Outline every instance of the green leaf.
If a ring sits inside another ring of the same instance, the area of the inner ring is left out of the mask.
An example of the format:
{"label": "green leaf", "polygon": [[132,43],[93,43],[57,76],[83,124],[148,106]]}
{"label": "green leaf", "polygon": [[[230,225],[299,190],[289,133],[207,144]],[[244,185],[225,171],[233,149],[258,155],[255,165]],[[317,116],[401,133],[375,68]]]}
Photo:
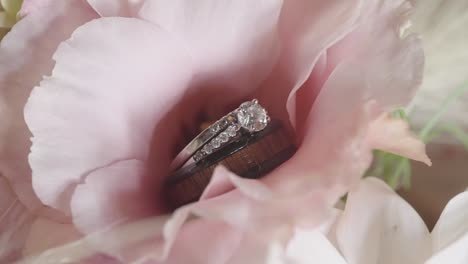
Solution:
{"label": "green leaf", "polygon": [[398,109],[394,111],[391,114],[392,117],[401,119],[406,121],[409,122],[409,118],[405,110],[403,109]]}
{"label": "green leaf", "polygon": [[[394,189],[402,185],[408,188],[410,187],[411,169],[411,164],[408,158],[404,157],[394,154],[385,152],[380,150],[376,150],[375,152],[374,164],[370,170],[366,174],[366,176],[374,176],[378,177],[382,179]],[[402,166],[400,174],[395,174],[395,166]]]}

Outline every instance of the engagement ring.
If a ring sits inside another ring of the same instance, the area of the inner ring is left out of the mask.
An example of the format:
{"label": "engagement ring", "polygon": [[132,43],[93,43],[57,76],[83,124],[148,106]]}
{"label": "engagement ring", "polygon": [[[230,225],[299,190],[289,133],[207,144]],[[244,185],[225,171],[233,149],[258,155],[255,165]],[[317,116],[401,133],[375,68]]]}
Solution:
{"label": "engagement ring", "polygon": [[215,122],[197,136],[178,154],[172,163],[173,172],[167,179],[165,187],[166,196],[170,205],[175,208],[199,199],[210,180],[214,170],[218,165],[222,165],[239,176],[247,178],[260,178],[276,168],[291,157],[296,151],[294,139],[290,130],[281,121],[270,118],[266,110],[255,99],[243,103],[236,109]]}
{"label": "engagement ring", "polygon": [[225,146],[239,139],[240,137],[261,131],[268,125],[271,120],[267,112],[258,102],[255,98],[254,100],[242,103],[238,108],[226,115],[204,130],[189,143],[175,158],[171,164],[171,170],[174,171],[182,167],[201,160]]}

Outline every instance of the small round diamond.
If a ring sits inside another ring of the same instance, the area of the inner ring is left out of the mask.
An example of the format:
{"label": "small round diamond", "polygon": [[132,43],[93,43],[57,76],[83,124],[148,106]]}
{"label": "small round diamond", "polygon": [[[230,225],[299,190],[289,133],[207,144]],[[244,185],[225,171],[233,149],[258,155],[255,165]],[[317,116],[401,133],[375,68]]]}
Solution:
{"label": "small round diamond", "polygon": [[215,133],[218,132],[226,127],[228,122],[227,121],[226,119],[222,119],[218,121],[211,126],[211,131]]}
{"label": "small round diamond", "polygon": [[251,132],[257,132],[263,130],[267,126],[269,118],[266,110],[257,103],[252,102],[248,102],[241,105],[240,109],[237,114],[237,118],[240,125],[244,128]]}
{"label": "small round diamond", "polygon": [[211,154],[213,150],[213,146],[209,143],[207,144],[203,147],[203,151],[204,150],[206,154]]}
{"label": "small round diamond", "polygon": [[220,143],[221,143],[219,138],[214,138],[211,143],[214,148],[218,148],[220,147]]}
{"label": "small round diamond", "polygon": [[197,151],[197,152],[194,157],[194,160],[197,161],[201,159],[202,159],[204,154],[203,155],[202,149],[201,151]]}
{"label": "small round diamond", "polygon": [[226,131],[226,132],[229,137],[233,137],[236,136],[237,132],[235,127],[233,126],[231,126],[227,128]]}
{"label": "small round diamond", "polygon": [[229,140],[229,136],[227,132],[222,132],[219,136],[219,140],[223,143],[225,143]]}
{"label": "small round diamond", "polygon": [[212,131],[216,133],[217,132],[221,129],[221,127],[219,123],[217,123],[213,125],[211,129]]}

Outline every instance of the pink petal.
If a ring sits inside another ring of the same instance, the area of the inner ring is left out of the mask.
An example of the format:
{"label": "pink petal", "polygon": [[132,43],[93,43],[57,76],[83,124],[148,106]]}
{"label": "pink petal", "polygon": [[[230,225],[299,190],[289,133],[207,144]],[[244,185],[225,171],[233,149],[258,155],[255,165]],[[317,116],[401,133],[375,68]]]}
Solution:
{"label": "pink petal", "polygon": [[229,172],[226,168],[222,166],[218,166],[213,173],[209,183],[204,190],[199,200],[203,200],[215,197],[223,194],[234,189],[235,187],[228,176]]}
{"label": "pink petal", "polygon": [[[442,250],[458,240],[462,240],[462,236],[468,237],[468,191],[459,194],[451,199],[443,211],[438,221],[431,234],[433,242],[434,253]],[[466,242],[468,238],[464,238]],[[467,242],[464,243],[468,246]]]}
{"label": "pink petal", "polygon": [[[221,263],[229,257],[229,263],[243,263],[253,258],[263,260],[268,257],[272,242],[284,236],[284,229],[289,227],[299,220],[314,219],[318,224],[323,218],[323,209],[319,206],[324,204],[318,196],[310,196],[306,199],[284,199],[280,198],[267,201],[255,201],[256,195],[248,197],[246,192],[234,191],[216,197],[185,206],[177,210],[168,221],[163,217],[141,220],[137,222],[116,227],[110,226],[111,230],[92,234],[81,241],[52,251],[41,259],[51,261],[58,260],[66,256],[71,260],[78,260],[91,255],[88,242],[92,244],[94,249],[122,260],[146,260],[171,261],[178,263],[188,255],[194,261]],[[247,184],[238,184],[248,189],[261,186],[261,182]],[[216,253],[205,255],[206,250],[214,248]],[[197,243],[192,241],[200,241],[202,236],[204,243]],[[160,236],[161,240],[155,243],[155,239]],[[138,243],[141,247],[133,247]],[[231,179],[236,176],[232,174]]]}
{"label": "pink petal", "polygon": [[[266,177],[265,181],[275,189],[290,193],[317,190],[322,190],[327,194],[330,207],[346,192],[350,185],[354,184],[363,174],[371,162],[372,154],[366,138],[366,130],[371,118],[371,112],[372,102],[365,102],[365,97],[360,90],[363,85],[361,75],[353,70],[346,67],[337,67],[326,82],[314,104],[306,124],[306,135],[296,154],[289,160]],[[353,105],[355,109],[342,109],[348,105]]]}
{"label": "pink petal", "polygon": [[[295,156],[265,179],[278,189],[301,188],[305,185],[315,189],[326,188],[332,205],[352,185],[362,176],[370,164],[372,146],[369,141],[368,134],[369,125],[384,110],[406,103],[421,81],[423,54],[419,40],[412,35],[402,39],[399,34],[399,24],[407,13],[407,5],[399,1],[380,3],[365,0],[360,7],[361,12],[354,30],[327,50],[326,56],[327,70],[329,74],[317,97],[309,97],[310,101],[315,99],[303,125],[304,138]],[[306,81],[304,86],[312,86],[304,89],[316,89],[315,82]],[[284,175],[288,175],[288,182],[284,182]],[[304,181],[308,184],[299,184]]]}
{"label": "pink petal", "polygon": [[365,178],[358,187],[349,193],[345,209],[341,217],[338,221],[336,234],[340,250],[349,264],[386,263],[422,263],[430,254],[431,249],[429,233],[425,224],[413,208],[395,193],[383,182],[375,178]]}
{"label": "pink petal", "polygon": [[[247,221],[246,219],[250,217],[256,218],[259,225],[266,225],[266,222],[260,222],[263,217],[276,215],[275,219],[271,219],[272,223],[278,223],[282,221],[289,222],[294,222],[313,226],[323,221],[328,215],[326,202],[324,200],[326,195],[319,191],[312,191],[306,188],[304,192],[287,193],[277,192],[266,185],[261,180],[241,178],[223,167],[218,167],[214,173],[208,189],[216,189],[218,181],[222,183],[221,187],[228,182],[230,186],[236,187],[235,189],[222,195],[213,196],[208,200],[204,200],[199,204],[192,205],[199,210],[217,212],[216,214],[223,216],[226,209],[232,206],[231,212],[242,212],[238,217],[230,216],[226,221],[238,226],[244,226],[247,224],[250,228],[255,225],[254,220]],[[313,207],[314,211],[305,210],[301,210],[305,207]],[[218,179],[224,178],[223,181]]]}
{"label": "pink petal", "polygon": [[122,17],[135,17],[142,5],[145,0],[87,0],[88,2],[98,14],[104,17],[109,17],[113,16]]}
{"label": "pink petal", "polygon": [[[139,241],[145,241],[155,237],[161,230],[166,218],[162,217],[142,220],[135,223],[126,224],[123,226],[113,227],[90,234],[78,240],[60,245],[54,248],[49,249],[45,252],[39,255],[35,255],[28,258],[26,263],[58,263],[62,262],[77,263],[108,263],[103,261],[109,261],[109,263],[115,263],[119,260],[123,260],[122,256],[130,252],[128,250],[134,244]],[[65,235],[63,238],[72,238],[72,236]],[[66,227],[62,226],[63,229],[68,232]],[[152,248],[154,253],[155,247]],[[72,234],[72,231],[67,234]],[[132,251],[134,254],[136,251]]]}
{"label": "pink petal", "polygon": [[[316,226],[325,218],[324,209],[320,207],[324,203],[316,196],[302,197],[294,199],[290,197],[284,199],[280,198],[267,201],[255,201],[255,195],[252,197],[247,197],[239,191],[234,191],[224,195],[197,203],[180,210],[187,210],[186,212],[180,211],[168,223],[165,227],[170,227],[171,232],[166,232],[165,249],[172,253],[171,237],[177,237],[184,232],[186,227],[187,213],[200,217],[202,221],[218,220],[227,223],[235,229],[237,233],[241,233],[242,240],[236,247],[230,246],[230,253],[231,257],[227,263],[265,263],[271,257],[269,254],[276,241],[283,241],[282,246],[289,238],[288,231],[292,226],[308,224],[311,226]],[[220,242],[221,246],[226,244]]]}
{"label": "pink petal", "polygon": [[40,253],[48,249],[55,247],[60,246],[64,244],[78,239],[82,236],[75,228],[72,224],[63,224],[52,221],[46,218],[40,217],[33,222],[29,233],[27,239],[26,244],[22,252],[23,256],[29,256]]}
{"label": "pink petal", "polygon": [[7,180],[0,176],[0,263],[10,263],[18,259],[21,255],[22,248],[24,247],[29,230],[30,225],[35,217],[28,212],[27,208],[21,203],[11,188]]}
{"label": "pink petal", "polygon": [[231,172],[222,166],[218,166],[213,173],[212,177],[209,184],[205,189],[200,199],[203,200],[217,196],[236,188],[245,195],[252,198],[256,200],[266,200],[272,198],[272,194],[269,189],[258,180],[242,178]]}
{"label": "pink petal", "polygon": [[[302,87],[311,74],[319,59],[331,45],[335,43],[352,30],[359,12],[359,1],[318,1],[296,0],[294,1],[284,1],[279,23],[280,39],[282,44],[281,53],[277,66],[264,85],[262,85],[261,97],[271,97],[275,99],[268,102],[267,109],[275,109],[278,105],[285,106],[287,101],[287,108],[291,122],[296,125],[297,114],[302,116],[302,112],[296,113],[295,104],[296,95],[299,89],[304,90],[305,100],[299,99],[301,104],[305,102],[308,106],[307,112],[321,87],[320,80],[327,77],[322,73],[318,73],[319,77],[314,83],[313,87]],[[278,115],[282,113],[274,113]]]}
{"label": "pink petal", "polygon": [[[34,258],[37,263],[55,263],[65,259],[70,262],[80,262],[85,259],[96,259],[96,253],[107,254],[112,259],[116,259],[126,263],[226,263],[231,257],[244,237],[243,231],[220,220],[200,219],[193,219],[186,223],[179,231],[178,216],[165,223],[165,217],[147,219],[113,228],[109,231],[100,232],[91,234],[71,244],[67,244],[48,251],[47,253]],[[160,237],[161,229],[168,240],[155,242],[156,238]],[[173,227],[177,227],[177,233],[172,233]],[[255,254],[265,254],[264,250]],[[171,251],[167,251],[169,242]],[[133,246],[139,244],[138,249]]]}
{"label": "pink petal", "polygon": [[406,106],[412,98],[422,82],[424,55],[421,42],[416,34],[409,34],[403,30],[407,25],[408,15],[411,10],[411,4],[405,0],[395,1],[364,1],[361,11],[361,15],[354,31],[328,50],[328,62],[332,67],[344,63],[350,63],[355,67],[361,68],[366,80],[364,90],[369,98],[375,99],[382,110],[392,110],[396,107]]}
{"label": "pink petal", "polygon": [[156,205],[158,204],[157,197],[154,192],[153,183],[148,181],[145,168],[144,163],[136,160],[118,162],[108,167],[95,170],[88,175],[84,183],[77,186],[71,200],[71,205],[73,221],[77,228],[84,233],[88,233],[104,229],[114,225],[120,224],[148,216],[157,215],[158,209]]}
{"label": "pink petal", "polygon": [[[210,199],[178,210],[166,224],[164,230],[164,241],[158,259],[171,261],[174,256],[179,256],[175,259],[180,261],[183,257],[180,247],[185,244],[185,248],[190,246],[194,252],[202,252],[202,257],[196,253],[190,256],[196,260],[205,258],[208,263],[264,263],[268,257],[269,244],[277,238],[280,230],[289,224],[289,222],[276,221],[275,215],[267,215],[273,219],[268,220],[265,215],[261,219],[254,219],[255,213],[262,208],[254,205],[248,200],[233,193],[227,197]],[[225,240],[221,239],[217,242],[221,255],[213,255],[217,258],[213,260],[209,253],[209,255],[204,254],[206,246],[187,242],[193,241],[193,239],[200,239],[202,233],[207,235],[208,231],[211,235],[206,239],[211,246],[212,239],[225,238]],[[193,220],[199,223],[200,230],[190,238],[185,235],[193,221],[188,220],[189,215],[197,216],[201,220]],[[217,221],[225,224],[218,224],[221,228],[216,228]],[[271,222],[280,223],[276,225]],[[175,261],[174,263],[183,263]]]}
{"label": "pink petal", "polygon": [[277,30],[277,23],[282,4],[281,0],[258,1],[240,0],[236,1],[222,0],[204,0],[200,1],[182,0],[167,1],[163,0],[147,0],[143,6],[139,15],[145,19],[159,25],[182,41],[193,58],[197,72],[197,79],[201,86],[216,86],[216,90],[225,92],[220,94],[220,98],[225,97],[226,89],[228,89],[230,104],[251,94],[264,78],[269,74],[277,59],[279,44]]}
{"label": "pink petal", "polygon": [[263,228],[256,231],[252,231],[245,233],[239,247],[232,253],[232,256],[226,264],[260,263],[263,264],[273,264],[284,263],[285,257],[285,245],[290,236],[290,229],[287,225],[276,228]]}
{"label": "pink petal", "polygon": [[226,263],[231,258],[234,251],[238,248],[243,236],[242,231],[225,223],[219,221],[203,220],[196,220],[188,222],[178,234],[173,246],[168,257],[164,262],[168,264],[173,263],[213,264]]}
{"label": "pink petal", "polygon": [[54,62],[51,58],[59,43],[69,37],[72,31],[78,26],[96,17],[95,13],[80,1],[59,1],[46,9],[41,9],[20,20],[9,34],[2,40],[0,48],[0,116],[0,135],[2,139],[0,143],[0,172],[8,179],[21,202],[31,210],[35,210],[43,206],[32,189],[31,178],[31,171],[27,159],[30,148],[30,139],[31,135],[24,121],[23,108],[30,93],[34,86],[38,85],[43,76],[51,73]]}
{"label": "pink petal", "polygon": [[21,17],[28,15],[28,14],[39,10],[43,8],[47,8],[48,6],[52,4],[53,1],[51,0],[23,0],[23,2],[21,6],[21,9],[19,13]]}
{"label": "pink petal", "polygon": [[[225,181],[230,181],[232,186],[239,188],[227,193],[191,204],[178,209],[164,226],[163,233],[163,242],[157,251],[157,258],[164,261],[171,254],[174,243],[189,221],[190,216],[195,216],[203,220],[214,220],[221,221],[244,232],[252,232],[261,236],[245,234],[239,249],[233,248],[237,256],[229,261],[233,263],[243,263],[235,261],[249,257],[263,259],[267,256],[266,252],[273,238],[279,236],[278,231],[295,224],[314,227],[327,218],[323,194],[311,192],[305,194],[282,196],[278,194],[273,197],[270,190],[261,181],[255,180],[242,179],[223,168],[218,168],[212,178],[214,182],[223,182],[215,179],[226,177]],[[252,248],[258,248],[259,252],[252,252]],[[216,189],[215,183],[211,186]]]}
{"label": "pink petal", "polygon": [[369,137],[370,145],[374,148],[423,162],[430,166],[431,162],[425,151],[425,144],[411,132],[408,123],[400,119],[396,119],[387,114],[384,114],[370,124],[369,131]]}
{"label": "pink petal", "polygon": [[[88,174],[98,168],[105,167],[120,160],[135,159],[144,160],[148,159],[154,130],[159,123],[184,93],[191,76],[191,68],[190,59],[184,54],[182,49],[161,30],[148,22],[129,18],[102,18],[93,21],[76,30],[71,39],[61,44],[54,56],[56,63],[52,76],[44,80],[41,85],[33,90],[25,110],[25,117],[28,125],[34,136],[29,160],[33,171],[33,186],[42,202],[69,213],[70,195],[74,188]],[[157,168],[155,177],[161,177],[171,157],[162,148],[155,148],[166,157],[151,160]],[[169,127],[161,127],[162,132],[155,139],[165,144],[174,131]]]}
{"label": "pink petal", "polygon": [[[325,218],[323,203],[320,196],[314,195],[295,197],[273,197],[267,186],[263,185],[261,181],[241,178],[219,166],[215,171],[207,195],[212,195],[208,200],[206,196],[202,201],[179,208],[162,227],[145,227],[145,224],[133,223],[134,227],[126,231],[139,236],[138,241],[145,241],[142,247],[134,248],[130,259],[151,260],[165,261],[163,263],[180,263],[188,260],[212,263],[244,263],[253,259],[258,260],[254,263],[263,263],[269,256],[272,242],[284,236],[284,229],[290,229],[290,225],[307,223],[316,226]],[[120,241],[104,251],[114,256],[133,243],[136,236]],[[107,241],[105,233],[103,237],[93,237],[94,242],[102,246]],[[225,185],[238,188],[230,192],[216,195]],[[161,232],[162,240],[158,243],[154,243],[154,239]],[[216,254],[206,254],[206,250],[215,248]],[[199,240],[202,235],[205,243],[193,243]],[[125,254],[124,259],[128,260],[129,255]],[[303,210],[303,208],[313,208],[313,210]],[[116,231],[120,233],[118,228],[110,233]]]}

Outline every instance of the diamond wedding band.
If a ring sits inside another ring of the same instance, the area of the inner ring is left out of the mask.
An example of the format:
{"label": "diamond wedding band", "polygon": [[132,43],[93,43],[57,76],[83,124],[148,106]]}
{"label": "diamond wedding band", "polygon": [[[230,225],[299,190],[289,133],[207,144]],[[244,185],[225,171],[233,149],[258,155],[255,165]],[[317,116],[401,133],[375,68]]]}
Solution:
{"label": "diamond wedding band", "polygon": [[171,170],[174,171],[179,169],[184,166],[194,162],[198,162],[227,145],[244,136],[258,132],[264,129],[270,123],[270,118],[266,110],[255,99],[243,103],[235,110],[226,115],[204,130],[189,143],[175,158],[171,164]]}

